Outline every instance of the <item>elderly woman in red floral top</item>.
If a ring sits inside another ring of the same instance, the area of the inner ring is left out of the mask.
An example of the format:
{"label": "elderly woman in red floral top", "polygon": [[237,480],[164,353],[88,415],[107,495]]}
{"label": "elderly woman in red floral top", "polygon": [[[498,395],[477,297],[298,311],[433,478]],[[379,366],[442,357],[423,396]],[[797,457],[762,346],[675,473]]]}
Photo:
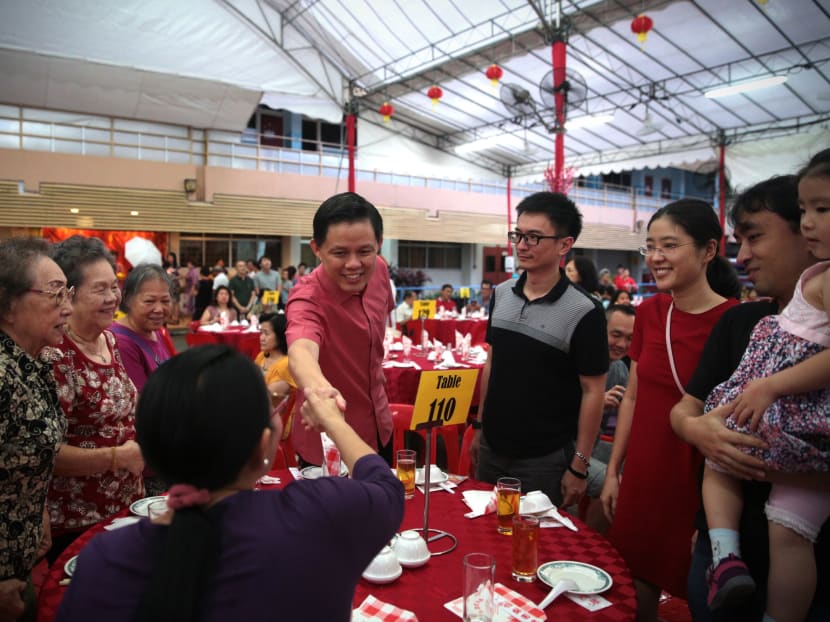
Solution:
{"label": "elderly woman in red floral top", "polygon": [[145,494],[141,475],[144,464],[135,436],[134,414],[137,392],[122,363],[113,334],[107,330],[121,299],[113,258],[100,239],[75,235],[56,245],[52,257],[66,274],[69,285],[76,287],[72,315],[68,323],[60,358],[52,364],[60,402],[67,421],[67,432],[58,454],[48,498],[48,505],[52,522],[53,547],[48,556],[51,562],[86,528],[125,508]]}

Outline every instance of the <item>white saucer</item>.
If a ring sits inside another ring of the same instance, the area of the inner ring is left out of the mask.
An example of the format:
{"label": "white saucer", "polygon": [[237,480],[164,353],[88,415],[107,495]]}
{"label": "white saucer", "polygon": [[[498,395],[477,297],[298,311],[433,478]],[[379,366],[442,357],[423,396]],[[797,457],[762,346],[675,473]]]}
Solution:
{"label": "white saucer", "polygon": [[[437,474],[433,471],[430,478],[430,485],[439,484],[445,482],[449,479],[448,474],[442,471]],[[424,485],[424,468],[422,467],[417,469],[416,470],[416,485]]]}
{"label": "white saucer", "polygon": [[[300,471],[301,476],[305,479],[317,479],[323,476],[322,467],[313,466],[309,466],[304,468]],[[341,463],[340,472],[340,477],[348,476],[349,472],[345,464]]]}
{"label": "white saucer", "polygon": [[609,589],[613,584],[611,576],[605,571],[593,565],[576,561],[553,561],[541,565],[537,570],[537,574],[541,581],[551,587],[555,587],[558,582],[564,579],[569,579],[577,583],[578,589],[568,591],[573,594],[586,595],[599,594]]}
{"label": "white saucer", "polygon": [[144,517],[148,516],[148,507],[150,503],[160,500],[166,500],[166,496],[152,496],[137,500],[130,505],[130,511],[135,515]]}
{"label": "white saucer", "polygon": [[372,583],[379,584],[386,584],[391,583],[398,579],[402,574],[402,568],[399,568],[397,572],[394,574],[382,577],[372,575],[364,573],[362,576],[364,579]]}

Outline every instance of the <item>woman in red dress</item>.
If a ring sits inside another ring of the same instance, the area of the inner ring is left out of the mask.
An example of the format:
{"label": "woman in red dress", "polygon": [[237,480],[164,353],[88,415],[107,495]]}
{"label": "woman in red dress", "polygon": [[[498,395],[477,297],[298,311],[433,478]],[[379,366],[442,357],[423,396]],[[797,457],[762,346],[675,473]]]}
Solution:
{"label": "woman in red dress", "polygon": [[112,257],[100,239],[75,235],[56,245],[52,256],[66,275],[68,284],[74,287],[73,313],[68,322],[59,357],[52,363],[60,402],[67,424],[66,435],[57,457],[48,498],[52,524],[53,546],[48,555],[51,564],[78,535],[90,526],[125,508],[145,494],[141,474],[144,464],[136,438],[134,414],[137,392],[122,363],[114,335],[107,329],[122,297]]}
{"label": "woman in red dress", "polygon": [[683,597],[685,593],[694,516],[699,507],[698,477],[702,459],[697,451],[674,435],[670,425],[669,411],[682,396],[682,388],[692,375],[710,330],[725,310],[738,303],[739,283],[733,269],[717,250],[723,233],[712,207],[700,200],[682,200],[671,203],[656,212],[649,222],[646,244],[641,250],[661,292],[639,305],[630,352],[631,362],[629,385],[619,409],[614,444],[601,497],[608,520],[613,521],[608,536],[622,554],[633,573],[638,591],[638,620],[655,622],[661,589]]}

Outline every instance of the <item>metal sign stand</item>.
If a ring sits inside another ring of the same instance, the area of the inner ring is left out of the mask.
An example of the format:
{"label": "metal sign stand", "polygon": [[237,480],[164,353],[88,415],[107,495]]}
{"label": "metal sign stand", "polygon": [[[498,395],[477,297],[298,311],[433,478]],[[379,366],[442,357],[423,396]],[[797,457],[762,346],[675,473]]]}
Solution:
{"label": "metal sign stand", "polygon": [[424,484],[425,488],[424,493],[425,497],[424,506],[424,523],[422,535],[428,546],[432,543],[447,538],[452,542],[448,548],[434,552],[430,550],[431,556],[437,556],[446,554],[454,550],[458,546],[457,538],[448,532],[441,530],[429,528],[430,479],[432,459],[431,452],[433,432],[433,428],[443,423],[440,421],[433,421],[417,427],[420,429],[426,428],[426,445],[424,469]]}

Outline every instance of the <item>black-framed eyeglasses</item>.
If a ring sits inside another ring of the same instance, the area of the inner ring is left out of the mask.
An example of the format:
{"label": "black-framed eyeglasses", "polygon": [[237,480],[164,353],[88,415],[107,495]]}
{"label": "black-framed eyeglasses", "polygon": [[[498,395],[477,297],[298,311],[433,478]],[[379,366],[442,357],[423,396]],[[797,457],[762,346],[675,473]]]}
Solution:
{"label": "black-framed eyeglasses", "polygon": [[65,286],[61,286],[55,291],[30,288],[26,291],[49,296],[54,300],[56,306],[59,307],[63,305],[67,301],[71,302],[74,298],[75,290],[74,286],[69,288]]}
{"label": "black-framed eyeglasses", "polygon": [[555,240],[562,239],[569,236],[553,235],[549,236],[530,233],[524,233],[516,231],[512,231],[508,233],[508,240],[514,244],[519,244],[523,239],[528,246],[535,246],[539,245],[540,241],[544,239],[553,239]]}

